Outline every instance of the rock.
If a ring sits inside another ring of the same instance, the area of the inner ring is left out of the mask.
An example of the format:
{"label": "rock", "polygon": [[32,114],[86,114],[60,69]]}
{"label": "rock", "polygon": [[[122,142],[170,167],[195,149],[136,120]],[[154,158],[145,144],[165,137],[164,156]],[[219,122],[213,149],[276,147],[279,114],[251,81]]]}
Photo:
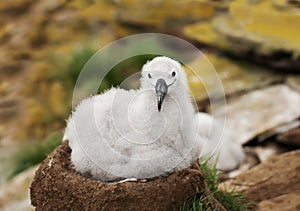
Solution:
{"label": "rock", "polygon": [[[204,24],[200,22],[186,27],[184,32],[188,37],[196,40],[202,43],[208,44],[229,51],[234,52],[237,56],[241,56],[248,60],[251,59],[260,63],[276,68],[290,71],[299,72],[300,62],[300,43],[298,38],[300,35],[300,30],[298,10],[296,9],[297,5],[293,5],[288,0],[284,9],[272,4],[275,1],[256,1],[242,0],[231,2],[229,6],[229,13],[215,18],[210,22]],[[287,31],[290,27],[295,29],[292,34]],[[273,26],[276,22],[276,27]]]}
{"label": "rock", "polygon": [[257,206],[258,210],[265,211],[291,211],[300,210],[300,191],[296,193],[287,194],[273,198],[269,200],[265,200],[257,204]]}
{"label": "rock", "polygon": [[246,154],[246,158],[244,159],[243,163],[240,164],[239,168],[235,170],[228,173],[228,176],[231,178],[236,176],[243,172],[244,172],[263,162],[264,162],[270,158],[270,157],[284,153],[289,151],[290,149],[281,145],[280,145],[272,140],[261,143],[257,143],[260,145],[253,146],[249,146],[243,147],[244,150]]}
{"label": "rock", "polygon": [[[300,116],[300,94],[292,90],[287,85],[275,85],[259,90],[254,91],[234,99],[227,104],[226,118],[228,129],[232,131],[239,131],[236,135],[237,140],[243,145],[253,138],[262,133],[283,124],[288,123],[296,119]],[[225,109],[223,108],[215,112],[222,117]]]}
{"label": "rock", "polygon": [[293,146],[300,147],[300,128],[297,128],[293,129],[283,134],[279,135],[276,139],[278,142],[289,145]]}
{"label": "rock", "polygon": [[239,95],[242,93],[246,93],[255,89],[261,88],[280,81],[282,80],[282,76],[278,74],[272,72],[265,68],[256,66],[249,63],[235,61],[224,56],[219,55],[211,53],[206,53],[205,56],[193,61],[187,65],[193,69],[185,68],[187,75],[191,92],[196,101],[200,101],[207,100],[207,88],[211,93],[217,92],[216,83],[213,73],[214,75],[215,71],[218,75],[218,79],[220,79],[226,96],[234,96]]}
{"label": "rock", "polygon": [[119,9],[116,13],[117,21],[131,25],[147,27],[148,26],[159,28],[174,27],[174,25],[177,25],[189,22],[202,20],[209,18],[213,16],[215,12],[214,7],[205,2],[188,0],[186,1],[166,0],[166,1],[157,0],[151,1],[146,1],[142,4],[137,0],[123,0],[119,1],[115,1]]}
{"label": "rock", "polygon": [[295,75],[295,74],[293,75],[288,75],[287,79],[286,80],[286,84],[290,86],[293,89],[299,92],[300,94],[300,85],[299,87],[300,81],[300,77],[299,75]]}
{"label": "rock", "polygon": [[263,133],[257,137],[258,141],[261,142],[262,142],[270,138],[279,134],[280,135],[285,133],[291,130],[300,126],[300,122],[299,120],[295,120],[295,121],[290,122],[286,124],[280,125],[277,127],[271,129]]}
{"label": "rock", "polygon": [[293,121],[279,126],[271,129],[263,133],[257,137],[257,140],[261,143],[267,140],[271,139],[275,140],[280,143],[288,146],[292,146],[299,147],[300,145],[300,119],[299,121],[298,119]]}
{"label": "rock", "polygon": [[223,40],[221,36],[215,31],[211,21],[202,21],[200,22],[199,22],[187,25],[184,27],[183,32],[185,36],[201,44],[204,44],[212,46],[223,49],[229,49],[229,45],[224,38]]}
{"label": "rock", "polygon": [[[30,189],[32,206],[33,204],[37,210],[55,210],[76,208],[78,210],[97,210],[101,209],[108,210],[158,210],[170,210],[177,209],[191,196],[195,193],[203,191],[203,194],[208,194],[208,189],[202,172],[198,163],[194,163],[191,168],[173,173],[166,177],[159,177],[145,182],[141,181],[133,182],[126,182],[120,183],[116,182],[106,183],[86,178],[82,176],[73,169],[70,160],[70,155],[71,151],[67,141],[58,147],[55,151],[50,154],[37,171],[33,182]],[[215,200],[211,208],[218,207],[220,211],[224,209]]]}
{"label": "rock", "polygon": [[13,99],[2,98],[0,101],[0,118],[2,121],[6,121],[13,118],[16,118],[17,110],[17,100]]}
{"label": "rock", "polygon": [[[287,6],[285,10],[280,9],[274,5],[274,1],[262,1],[260,0],[255,2],[247,0],[243,0],[238,2],[233,2],[230,6],[230,16],[236,20],[240,25],[243,24],[243,27],[239,27],[238,31],[244,33],[239,35],[244,35],[247,37],[245,39],[250,41],[252,36],[254,38],[257,34],[257,40],[263,41],[260,44],[256,50],[259,53],[266,55],[280,49],[281,50],[286,52],[290,50],[296,57],[299,52],[300,43],[298,38],[296,38],[300,36],[300,21],[299,23],[300,18],[298,13],[299,11],[295,8],[298,7],[287,2]],[[289,33],[285,30],[290,27],[295,28],[294,34]],[[271,23],[277,23],[275,28]],[[290,23],[288,25],[285,23]]]}
{"label": "rock", "polygon": [[23,172],[12,179],[12,180],[1,186],[0,191],[0,210],[18,210],[29,211],[33,210],[33,208],[30,204],[29,192],[29,188],[34,176],[34,174],[38,167],[34,166]]}
{"label": "rock", "polygon": [[54,11],[64,6],[64,3],[65,5],[67,1],[65,0],[45,0],[41,2],[36,2],[33,9],[35,13],[49,13]]}
{"label": "rock", "polygon": [[245,198],[258,203],[258,207],[266,207],[261,210],[268,210],[267,207],[273,206],[276,202],[279,210],[290,210],[288,205],[286,208],[287,201],[281,199],[287,199],[288,195],[293,196],[297,195],[299,196],[290,198],[292,206],[297,206],[299,210],[299,206],[300,175],[299,173],[300,165],[300,150],[298,150],[271,157],[263,163],[239,175],[220,184],[219,189],[229,192],[234,189],[236,193],[241,193],[245,194]]}
{"label": "rock", "polygon": [[0,5],[0,12],[7,13],[11,13],[18,14],[18,12],[22,12],[26,10],[30,7],[33,2],[30,0],[15,0],[17,1],[9,0],[11,1],[1,2]]}
{"label": "rock", "polygon": [[253,149],[259,159],[260,162],[264,162],[269,158],[273,156],[281,154],[288,151],[287,150],[283,148],[285,147],[280,146],[276,143],[270,141],[270,142],[265,143],[257,146],[253,147]]}
{"label": "rock", "polygon": [[228,172],[228,174],[224,176],[226,176],[230,178],[234,177],[238,175],[242,172],[246,171],[259,164],[260,163],[260,159],[255,151],[256,150],[252,148],[254,147],[243,147],[243,149],[245,153],[246,156],[244,160],[240,165],[238,169]]}
{"label": "rock", "polygon": [[229,6],[230,2],[231,1],[225,0],[203,0],[200,2],[204,2],[215,7],[217,11],[227,10]]}

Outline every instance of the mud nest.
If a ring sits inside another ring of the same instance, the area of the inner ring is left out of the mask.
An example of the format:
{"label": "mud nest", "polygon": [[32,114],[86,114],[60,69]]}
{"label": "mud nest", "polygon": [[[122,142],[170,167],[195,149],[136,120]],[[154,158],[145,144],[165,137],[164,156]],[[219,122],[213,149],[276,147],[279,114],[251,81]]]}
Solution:
{"label": "mud nest", "polygon": [[[71,149],[66,141],[58,147],[46,158],[37,171],[33,182],[31,185],[30,192],[32,205],[36,207],[36,210],[178,210],[185,201],[194,194],[199,192],[209,197],[207,186],[202,172],[198,163],[196,161],[190,168],[177,172],[173,173],[165,177],[160,177],[144,182],[128,182],[120,183],[114,182],[106,183],[86,178],[75,171],[71,163],[70,158]],[[220,205],[213,199],[216,203],[211,205],[213,208]]]}

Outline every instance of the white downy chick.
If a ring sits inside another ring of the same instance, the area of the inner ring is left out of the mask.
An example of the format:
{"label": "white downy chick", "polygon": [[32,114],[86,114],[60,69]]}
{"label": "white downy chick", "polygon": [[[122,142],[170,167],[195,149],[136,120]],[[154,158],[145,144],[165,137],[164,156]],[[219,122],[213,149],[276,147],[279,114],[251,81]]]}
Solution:
{"label": "white downy chick", "polygon": [[[191,102],[186,75],[182,67],[178,62],[166,57],[157,57],[145,64],[142,70],[141,87],[137,90],[125,90],[117,88],[113,88],[100,95],[87,98],[80,103],[68,120],[64,140],[69,140],[69,144],[72,150],[71,160],[76,170],[84,175],[88,175],[95,179],[103,181],[114,181],[128,178],[147,179],[166,174],[189,167],[201,154],[207,154],[214,150],[220,140],[214,136],[208,136],[213,120],[208,114],[196,113]],[[229,136],[225,134],[214,157],[220,156],[218,167],[226,170],[234,168],[243,160],[244,156],[241,146],[233,141]],[[207,137],[212,139],[207,141]]]}

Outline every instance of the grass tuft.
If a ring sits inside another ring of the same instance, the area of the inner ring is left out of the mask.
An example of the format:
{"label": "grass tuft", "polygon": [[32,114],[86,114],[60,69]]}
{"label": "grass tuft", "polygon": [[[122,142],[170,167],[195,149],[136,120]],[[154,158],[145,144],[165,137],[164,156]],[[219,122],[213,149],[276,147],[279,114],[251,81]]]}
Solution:
{"label": "grass tuft", "polygon": [[[226,193],[218,190],[219,179],[222,172],[218,170],[215,162],[213,165],[209,164],[209,159],[200,159],[201,168],[205,176],[205,179],[209,188],[211,195],[223,205],[226,210],[235,211],[244,211],[253,204],[245,200],[243,194],[236,193],[233,191]],[[211,201],[203,196],[204,195],[199,193],[194,195],[183,204],[180,209],[182,211],[202,211],[207,210],[210,206]]]}
{"label": "grass tuft", "polygon": [[209,159],[200,159],[200,162],[201,168],[205,176],[205,179],[210,191],[211,192],[213,193],[217,191],[218,187],[218,179],[220,175],[221,172],[217,169],[216,164],[215,162],[212,166],[209,162]]}
{"label": "grass tuft", "polygon": [[242,211],[247,210],[247,207],[250,206],[250,203],[243,198],[245,196],[242,194],[236,193],[233,191],[232,191],[228,193],[217,191],[212,195],[226,208],[226,210],[238,211]]}
{"label": "grass tuft", "polygon": [[217,211],[217,209],[211,210],[211,203],[212,203],[210,199],[206,198],[203,194],[204,193],[197,193],[191,197],[180,207],[180,211],[205,211],[209,210],[213,211]]}

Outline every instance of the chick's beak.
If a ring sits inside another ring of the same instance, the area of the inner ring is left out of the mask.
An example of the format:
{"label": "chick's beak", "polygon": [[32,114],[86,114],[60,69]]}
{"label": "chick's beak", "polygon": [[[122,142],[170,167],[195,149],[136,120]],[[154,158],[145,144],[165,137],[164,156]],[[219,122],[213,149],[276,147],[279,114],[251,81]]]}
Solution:
{"label": "chick's beak", "polygon": [[166,95],[168,91],[168,87],[165,81],[166,80],[160,79],[158,79],[156,83],[155,88],[157,99],[158,110],[159,112],[161,111],[161,107],[164,100],[165,96]]}

